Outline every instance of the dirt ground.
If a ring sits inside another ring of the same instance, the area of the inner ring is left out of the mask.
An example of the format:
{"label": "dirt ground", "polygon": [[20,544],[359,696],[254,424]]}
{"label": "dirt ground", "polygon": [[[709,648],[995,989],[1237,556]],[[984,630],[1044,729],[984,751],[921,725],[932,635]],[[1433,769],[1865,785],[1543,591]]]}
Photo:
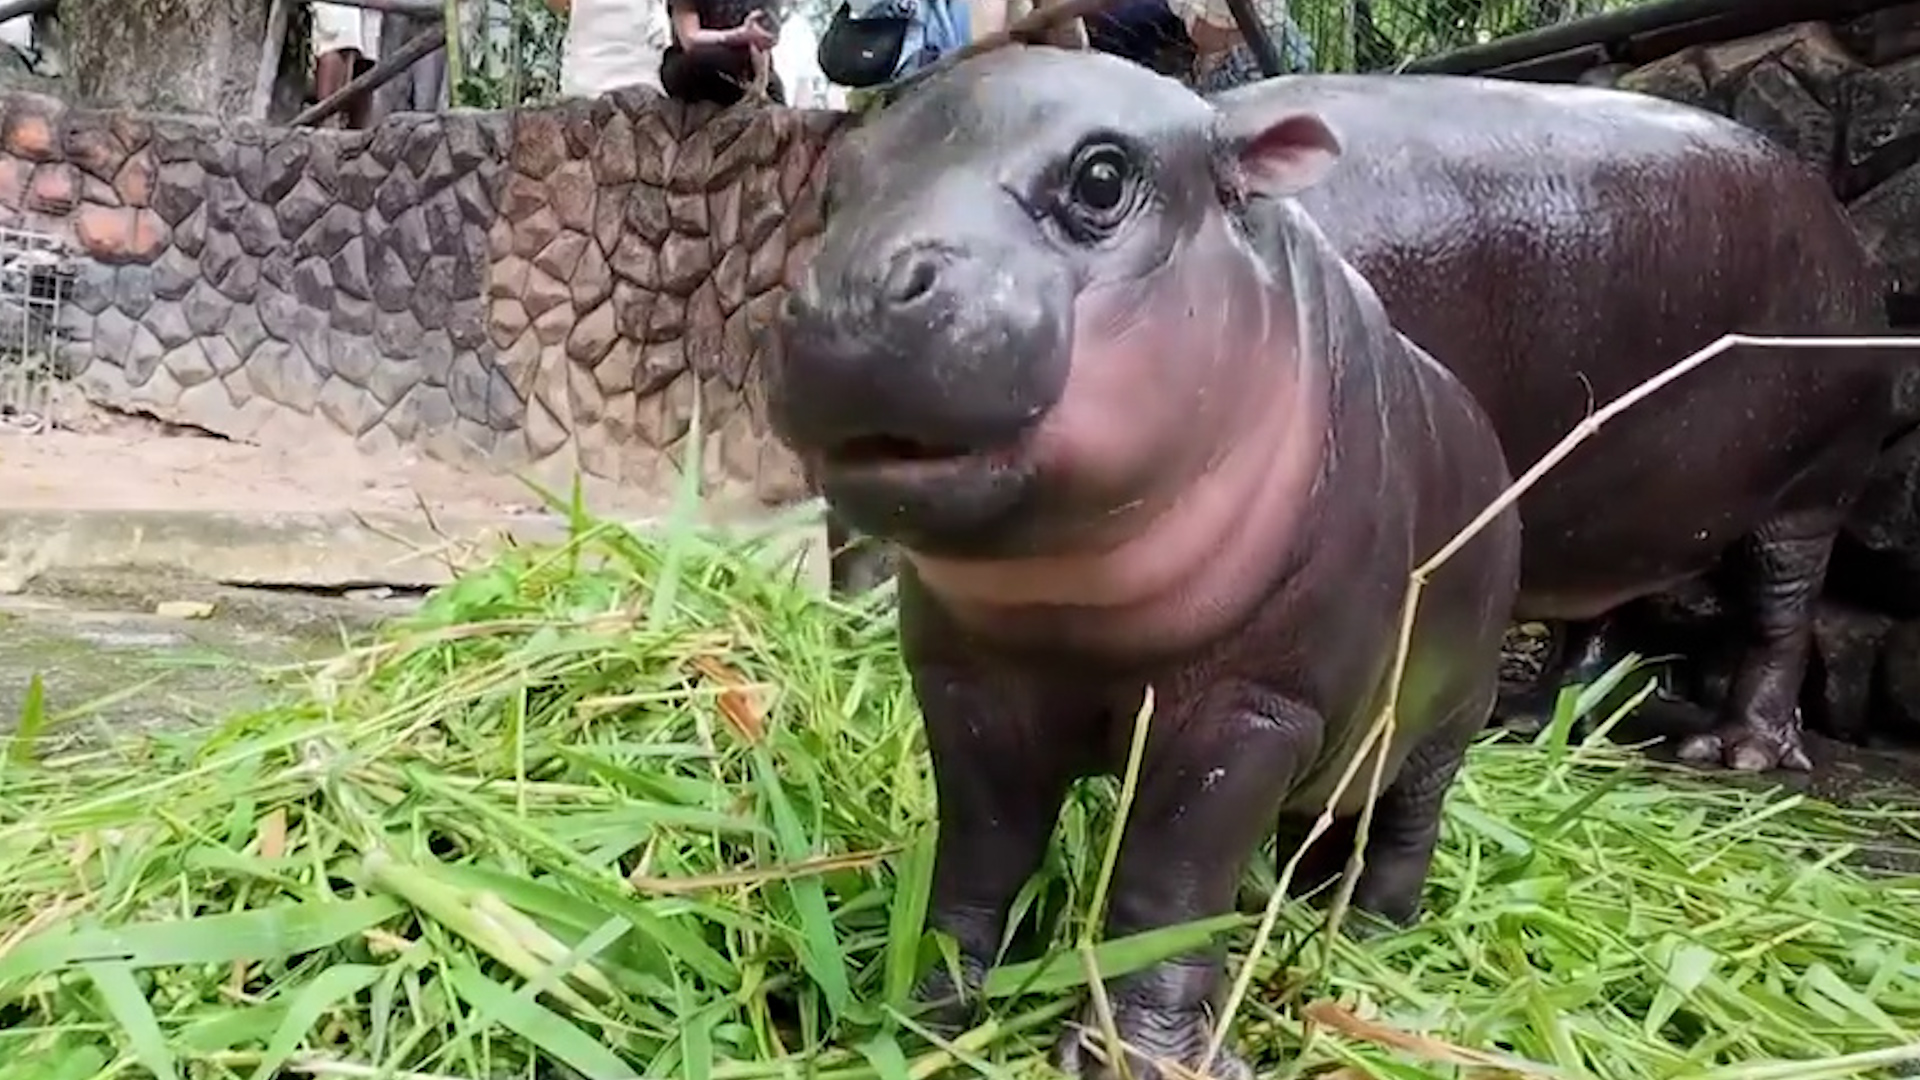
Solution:
{"label": "dirt ground", "polygon": [[[413,455],[364,456],[343,440],[317,440],[313,446],[296,448],[252,446],[130,418],[118,423],[96,422],[84,430],[25,430],[0,424],[0,508],[36,510],[120,510],[417,513],[422,506],[441,517],[493,517],[543,513],[536,494],[512,475],[484,475]],[[656,512],[660,501],[653,495],[588,481],[587,500],[594,512],[612,517]]]}

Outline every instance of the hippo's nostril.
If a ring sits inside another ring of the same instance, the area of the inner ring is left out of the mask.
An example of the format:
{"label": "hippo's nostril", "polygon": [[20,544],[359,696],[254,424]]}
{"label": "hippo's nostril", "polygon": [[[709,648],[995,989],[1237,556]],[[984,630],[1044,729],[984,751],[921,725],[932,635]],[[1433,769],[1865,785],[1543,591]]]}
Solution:
{"label": "hippo's nostril", "polygon": [[944,257],[935,251],[919,249],[899,253],[891,262],[883,286],[885,301],[894,306],[907,306],[923,300],[934,290]]}

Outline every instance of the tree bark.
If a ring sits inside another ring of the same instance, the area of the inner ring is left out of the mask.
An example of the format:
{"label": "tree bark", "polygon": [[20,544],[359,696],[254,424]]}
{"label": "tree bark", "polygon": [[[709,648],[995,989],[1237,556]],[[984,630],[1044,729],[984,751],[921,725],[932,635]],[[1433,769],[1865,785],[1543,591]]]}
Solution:
{"label": "tree bark", "polygon": [[[76,98],[89,105],[231,117],[248,116],[268,27],[271,0],[61,0],[60,17],[66,37],[69,77]],[[309,58],[307,18],[289,18],[288,38],[282,52],[271,119],[284,121],[297,107],[303,92]]]}

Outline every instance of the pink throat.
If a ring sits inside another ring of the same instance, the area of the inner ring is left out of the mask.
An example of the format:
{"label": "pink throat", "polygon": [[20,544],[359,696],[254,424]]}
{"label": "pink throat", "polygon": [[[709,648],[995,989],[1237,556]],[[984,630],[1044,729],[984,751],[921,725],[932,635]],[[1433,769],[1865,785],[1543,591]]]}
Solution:
{"label": "pink throat", "polygon": [[1317,358],[1276,373],[1248,398],[1249,409],[1230,445],[1118,543],[1101,551],[993,561],[950,560],[906,551],[922,583],[964,622],[983,629],[1036,617],[1049,623],[1086,621],[1085,635],[1099,639],[1130,638],[1140,633],[1186,635],[1220,619],[1231,619],[1258,597],[1263,581],[1293,546],[1322,464],[1327,410],[1326,371]]}

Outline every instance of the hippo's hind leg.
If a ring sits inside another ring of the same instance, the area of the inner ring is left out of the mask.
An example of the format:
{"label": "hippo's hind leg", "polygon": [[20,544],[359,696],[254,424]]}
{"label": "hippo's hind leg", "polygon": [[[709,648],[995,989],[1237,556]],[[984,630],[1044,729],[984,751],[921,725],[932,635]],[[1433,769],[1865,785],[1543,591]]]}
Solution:
{"label": "hippo's hind leg", "polygon": [[1687,738],[1678,749],[1681,759],[1700,764],[1717,760],[1738,771],[1760,771],[1781,767],[1804,771],[1812,768],[1803,743],[1798,699],[1809,657],[1814,607],[1842,519],[1840,510],[1826,508],[1795,511],[1775,518],[1745,540],[1737,552],[1739,599],[1744,602],[1742,624],[1749,638],[1737,666],[1717,729]]}
{"label": "hippo's hind leg", "polygon": [[[1352,907],[1370,919],[1344,923],[1344,928],[1357,937],[1367,937],[1381,930],[1409,924],[1416,915],[1438,841],[1444,801],[1463,763],[1467,748],[1494,710],[1482,705],[1465,708],[1411,752],[1393,783],[1379,794],[1369,832],[1361,876],[1355,887]],[[1357,838],[1356,816],[1338,819],[1303,856],[1288,890],[1292,897],[1308,896],[1324,906],[1338,891],[1329,887],[1343,872]],[[1282,870],[1303,842],[1318,812],[1282,814],[1276,834],[1276,855]]]}
{"label": "hippo's hind leg", "polygon": [[1492,689],[1486,695],[1467,705],[1435,730],[1408,755],[1394,781],[1378,796],[1364,852],[1364,864],[1352,898],[1353,909],[1376,920],[1372,926],[1363,923],[1353,928],[1362,935],[1383,927],[1411,925],[1417,915],[1440,835],[1444,803],[1476,733],[1481,731],[1492,708]]}

